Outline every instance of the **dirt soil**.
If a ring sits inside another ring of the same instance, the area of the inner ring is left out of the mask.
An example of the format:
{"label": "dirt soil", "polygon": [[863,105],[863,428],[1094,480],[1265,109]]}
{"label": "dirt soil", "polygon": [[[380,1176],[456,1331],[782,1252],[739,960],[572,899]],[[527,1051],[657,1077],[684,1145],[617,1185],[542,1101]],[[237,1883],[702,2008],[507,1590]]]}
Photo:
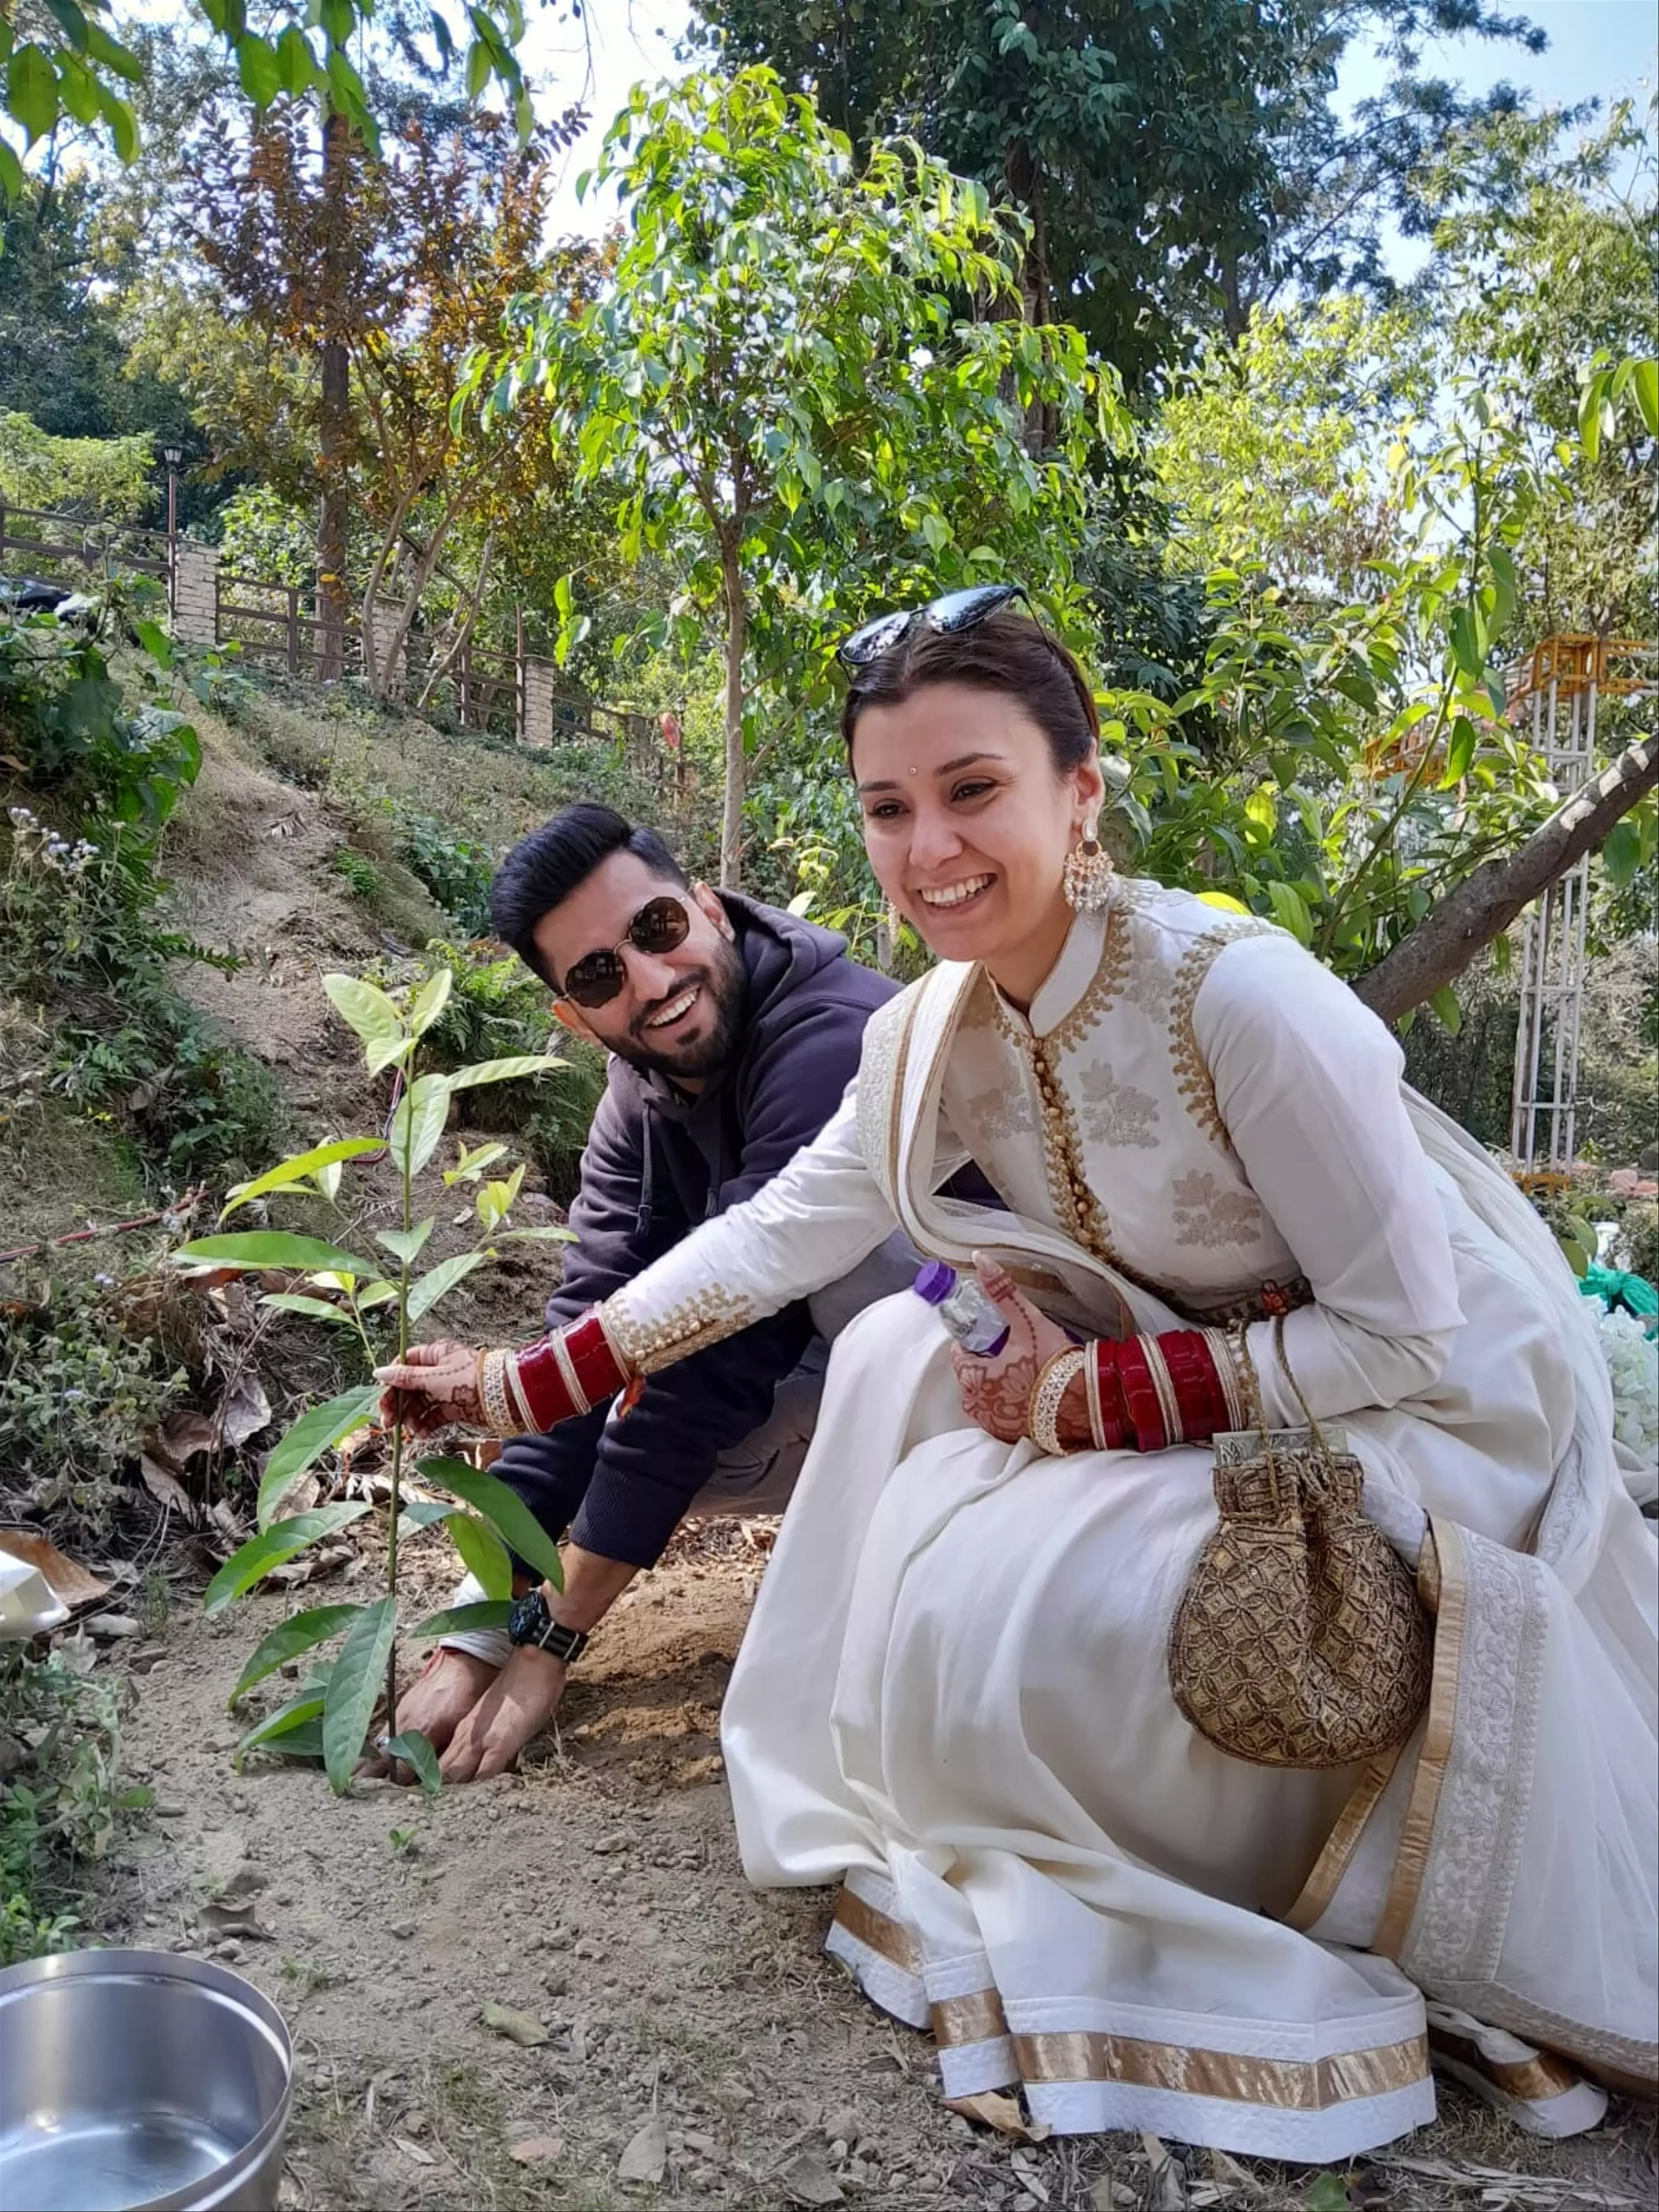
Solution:
{"label": "dirt soil", "polygon": [[[1121,2136],[1019,2144],[953,2115],[939,2103],[929,2039],[878,2014],[822,1950],[832,1895],[750,1891],[738,1864],[717,1739],[717,1709],[765,1558],[765,1524],[717,1522],[687,1528],[660,1569],[635,1585],[595,1640],[557,1722],[516,1776],[430,1798],[373,1783],[336,1802],[315,1767],[229,1763],[238,1730],[223,1702],[249,1648],[291,1606],[347,1595],[337,1579],[207,1622],[182,1586],[160,1645],[121,1648],[109,1663],[132,1672],[127,1754],[157,1805],[114,1873],[107,1936],[234,1962],[283,2008],[298,2049],[296,2102],[282,2204],[326,2212],[612,2212],[623,2206],[890,2205],[905,2212],[1180,2212],[1183,2206],[1332,2212],[1307,2173]],[[1357,2206],[1652,2206],[1658,2199],[1651,2122],[1621,2106],[1598,2136],[1559,2147],[1525,2137],[1453,2088],[1443,2091],[1443,2120],[1358,2175]],[[444,1600],[449,1570],[437,1534],[420,1538],[404,1612]],[[483,2023],[490,2003],[526,2014],[547,2040],[522,2048]],[[227,1932],[226,1905],[250,1907],[258,1931]],[[659,2180],[623,2179],[635,2160]]]}

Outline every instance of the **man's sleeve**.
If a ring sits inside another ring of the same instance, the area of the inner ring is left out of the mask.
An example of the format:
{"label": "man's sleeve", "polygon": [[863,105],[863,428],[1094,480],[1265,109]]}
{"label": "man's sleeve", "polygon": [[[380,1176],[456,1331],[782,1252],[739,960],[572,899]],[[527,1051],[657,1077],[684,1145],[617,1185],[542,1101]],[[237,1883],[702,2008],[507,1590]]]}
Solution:
{"label": "man's sleeve", "polygon": [[[599,1439],[592,1480],[571,1532],[574,1542],[598,1554],[641,1567],[654,1565],[697,1492],[708,1481],[719,1455],[749,1435],[769,1413],[775,1386],[799,1364],[812,1334],[805,1301],[800,1301],[653,1377],[628,1417],[606,1427]],[[782,1028],[752,1064],[741,1107],[744,1136],[736,1172],[720,1194],[722,1212],[751,1197],[818,1135],[857,1070],[867,1007],[827,999]]]}

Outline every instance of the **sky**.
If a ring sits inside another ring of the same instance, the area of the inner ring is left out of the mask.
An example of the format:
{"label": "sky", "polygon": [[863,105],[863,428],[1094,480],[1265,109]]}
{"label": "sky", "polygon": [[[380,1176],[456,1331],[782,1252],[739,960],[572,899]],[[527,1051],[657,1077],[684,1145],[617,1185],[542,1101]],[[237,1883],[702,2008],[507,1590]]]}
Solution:
{"label": "sky", "polygon": [[[580,100],[593,120],[585,138],[567,158],[550,226],[559,234],[597,234],[613,207],[592,196],[579,204],[574,182],[594,160],[604,128],[623,106],[633,84],[679,73],[673,49],[685,33],[691,13],[684,0],[587,0],[586,46],[580,26],[551,21],[549,13],[532,13],[523,53],[532,71],[545,82],[550,108]],[[1644,97],[1659,75],[1659,14],[1652,0],[1512,0],[1510,12],[1527,15],[1549,35],[1548,51],[1536,58],[1516,46],[1464,38],[1429,42],[1424,64],[1482,90],[1504,78],[1532,92],[1539,101],[1570,104],[1598,96],[1606,106],[1622,96]],[[1346,58],[1338,96],[1351,102],[1381,87],[1384,69],[1369,52],[1355,47]],[[1401,277],[1410,274],[1418,249],[1396,243],[1393,256]]]}

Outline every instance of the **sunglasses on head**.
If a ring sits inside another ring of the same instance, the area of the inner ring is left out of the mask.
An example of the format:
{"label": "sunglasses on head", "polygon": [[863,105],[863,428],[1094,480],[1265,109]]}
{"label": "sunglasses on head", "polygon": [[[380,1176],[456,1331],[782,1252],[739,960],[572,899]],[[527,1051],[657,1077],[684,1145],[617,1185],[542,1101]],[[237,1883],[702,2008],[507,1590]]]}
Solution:
{"label": "sunglasses on head", "polygon": [[590,1011],[602,1006],[616,998],[628,980],[621,952],[629,944],[643,954],[659,956],[675,950],[687,939],[691,917],[679,897],[665,894],[650,900],[635,913],[624,938],[612,949],[591,951],[573,963],[556,995]]}
{"label": "sunglasses on head", "polygon": [[895,649],[918,623],[947,635],[970,630],[1018,599],[1031,611],[1030,597],[1021,585],[1003,583],[967,587],[945,593],[918,609],[896,611],[876,617],[850,634],[836,648],[836,656],[843,666],[854,671],[868,666]]}

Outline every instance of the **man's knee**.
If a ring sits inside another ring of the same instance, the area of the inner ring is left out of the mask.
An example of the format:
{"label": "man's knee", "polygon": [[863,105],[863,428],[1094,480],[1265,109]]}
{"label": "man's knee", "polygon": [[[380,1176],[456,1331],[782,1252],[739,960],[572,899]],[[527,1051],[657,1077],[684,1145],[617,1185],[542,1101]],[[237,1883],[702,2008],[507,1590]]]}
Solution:
{"label": "man's knee", "polygon": [[912,1286],[922,1261],[903,1233],[896,1231],[845,1277],[813,1294],[808,1303],[816,1331],[827,1342],[832,1342],[857,1314],[880,1300]]}

